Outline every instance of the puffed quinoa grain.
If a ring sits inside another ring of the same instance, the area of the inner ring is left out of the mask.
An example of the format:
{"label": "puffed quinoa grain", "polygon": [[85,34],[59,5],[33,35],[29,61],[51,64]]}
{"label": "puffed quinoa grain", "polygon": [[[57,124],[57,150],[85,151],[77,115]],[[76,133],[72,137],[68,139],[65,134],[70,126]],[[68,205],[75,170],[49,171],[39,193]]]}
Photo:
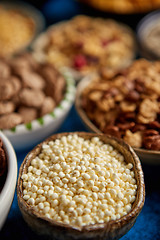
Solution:
{"label": "puffed quinoa grain", "polygon": [[[108,144],[104,144],[99,138],[91,138],[91,140],[86,140],[76,134],[70,135],[57,139],[48,143],[43,143],[40,154],[33,159],[26,173],[22,175],[23,183],[23,199],[37,211],[43,215],[56,221],[75,226],[81,226],[98,223],[108,222],[108,221],[117,219],[128,213],[132,209],[132,204],[135,200],[137,185],[134,177],[133,166],[131,163],[126,164],[122,154]],[[58,162],[54,163],[54,159],[56,158],[60,159],[60,155],[62,158]],[[66,173],[66,165],[70,171],[70,173]],[[47,170],[47,173],[44,177],[43,172]],[[84,159],[80,161],[74,161],[77,159]],[[94,158],[92,154],[93,150],[95,154]],[[79,168],[79,164],[82,165],[83,168]],[[69,154],[74,152],[73,157]],[[52,172],[48,170],[52,168]],[[36,173],[41,170],[38,175]]]}

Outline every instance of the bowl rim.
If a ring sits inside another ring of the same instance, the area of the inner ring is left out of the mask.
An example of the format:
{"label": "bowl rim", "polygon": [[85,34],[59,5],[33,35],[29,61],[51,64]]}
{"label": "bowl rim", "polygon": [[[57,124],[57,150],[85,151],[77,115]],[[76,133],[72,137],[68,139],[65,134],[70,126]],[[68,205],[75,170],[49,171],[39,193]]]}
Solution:
{"label": "bowl rim", "polygon": [[[121,139],[116,138],[105,134],[92,133],[86,132],[79,132],[75,131],[77,132],[72,132],[58,133],[51,136],[39,144],[34,148],[30,151],[24,159],[20,167],[17,185],[17,193],[18,203],[20,210],[24,208],[23,210],[28,212],[26,213],[39,219],[43,222],[49,224],[51,227],[64,228],[64,227],[70,230],[81,233],[82,231],[89,232],[94,232],[99,229],[104,228],[107,232],[111,229],[119,228],[123,226],[128,222],[134,218],[138,216],[143,207],[145,199],[145,191],[144,176],[140,160],[134,151],[132,147],[131,147]],[[112,143],[109,142],[109,144],[113,145],[117,143],[119,147],[117,147],[119,151],[120,146],[125,151],[129,153],[130,157],[134,160],[135,168],[137,175],[137,179],[139,183],[137,193],[137,197],[130,212],[120,218],[116,220],[112,220],[106,223],[102,223],[86,225],[81,227],[77,227],[62,223],[59,223],[42,215],[37,212],[29,205],[27,203],[23,198],[23,190],[22,183],[23,181],[21,177],[25,170],[25,167],[29,168],[28,167],[32,158],[38,154],[41,147],[43,143],[60,138],[69,134],[76,134],[81,137],[87,136],[86,140],[92,137],[100,137],[101,141],[105,141],[101,139],[109,139],[106,141],[111,141]]]}
{"label": "bowl rim", "polygon": [[145,40],[147,35],[154,26],[154,22],[155,24],[159,19],[160,21],[160,9],[154,11],[149,13],[140,20],[136,27],[135,33],[136,31],[137,40],[139,47],[139,49],[141,56],[147,58],[147,59],[152,61],[159,60],[159,56],[160,57],[157,53],[155,49],[155,51],[148,47],[146,42]]}
{"label": "bowl rim", "polygon": [[[75,100],[75,104],[76,110],[78,113],[83,122],[85,123],[88,129],[96,133],[100,133],[103,134],[91,121],[87,116],[85,112],[82,108],[81,106],[80,99],[82,92],[85,88],[92,80],[93,79],[98,75],[96,74],[90,74],[81,80],[81,81],[77,86],[76,96]],[[157,160],[159,156],[159,161],[154,161],[153,164],[160,164],[160,151],[144,149],[145,148],[139,148],[133,147],[133,148],[137,154],[148,154],[149,156],[153,155],[157,157]],[[147,161],[143,160],[144,162],[149,163],[151,164],[152,162],[151,161]]]}
{"label": "bowl rim", "polygon": [[9,196],[10,196],[11,189],[13,189],[13,184],[15,189],[16,185],[17,175],[17,159],[15,151],[11,143],[8,138],[4,135],[2,131],[0,131],[0,138],[2,139],[3,145],[7,158],[7,174],[5,182],[1,192],[0,193],[0,205],[4,202],[5,202],[8,197]]}
{"label": "bowl rim", "polygon": [[154,11],[150,13],[149,13],[140,20],[136,27],[136,30],[137,36],[140,40],[141,38],[144,30],[145,31],[147,27],[147,24],[150,24],[151,27],[153,24],[151,21],[152,20],[153,22],[160,18],[160,11],[159,9]]}
{"label": "bowl rim", "polygon": [[60,72],[64,78],[66,83],[66,87],[63,98],[62,99],[56,107],[49,113],[39,118],[33,120],[28,123],[24,124],[23,123],[16,126],[10,129],[1,129],[2,132],[9,137],[10,136],[16,136],[26,134],[33,133],[45,126],[53,122],[62,116],[63,116],[65,109],[67,110],[66,105],[70,106],[73,102],[75,98],[76,87],[75,86],[75,82],[72,76],[69,71],[62,71]]}

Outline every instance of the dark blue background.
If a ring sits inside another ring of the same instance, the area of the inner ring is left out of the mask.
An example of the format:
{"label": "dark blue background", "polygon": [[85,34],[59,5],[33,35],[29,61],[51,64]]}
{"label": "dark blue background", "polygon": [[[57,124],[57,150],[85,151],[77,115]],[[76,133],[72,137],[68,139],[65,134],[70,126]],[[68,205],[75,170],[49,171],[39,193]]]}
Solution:
{"label": "dark blue background", "polygon": [[[142,164],[143,169],[145,178],[146,190],[146,199],[144,207],[142,211],[138,217],[136,222],[132,229],[124,236],[120,239],[125,240],[137,240],[141,239],[150,240],[160,240],[160,166],[151,166]],[[45,1],[41,1],[28,1],[41,10],[44,15],[46,19],[46,26],[58,22],[62,20],[69,19],[74,16],[78,14],[86,14],[94,16],[110,17],[125,23],[131,26],[135,30],[138,22],[145,14],[131,15],[118,15],[100,12],[93,9],[85,6],[77,1],[71,0],[55,0]],[[17,197],[15,192],[14,200],[6,222],[3,228],[0,233],[0,240],[10,240],[14,238],[17,240],[33,240],[37,239],[40,240],[44,239],[33,232],[27,225],[24,221],[19,210],[17,202]],[[76,112],[75,107],[73,106],[67,118],[61,127],[57,132],[80,131],[87,131]],[[19,168],[25,156],[30,149],[29,149],[24,152],[17,152],[18,164],[18,168]]]}

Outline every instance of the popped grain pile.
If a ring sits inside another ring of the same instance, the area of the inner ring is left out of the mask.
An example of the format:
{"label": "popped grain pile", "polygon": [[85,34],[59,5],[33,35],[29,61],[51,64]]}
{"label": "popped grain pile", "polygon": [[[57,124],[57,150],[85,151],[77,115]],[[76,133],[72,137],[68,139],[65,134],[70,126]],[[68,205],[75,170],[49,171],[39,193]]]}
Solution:
{"label": "popped grain pile", "polygon": [[63,77],[51,64],[47,63],[41,64],[36,62],[30,54],[26,53],[11,60],[0,59],[0,129],[9,129],[14,127],[19,124],[23,123],[27,123],[44,115],[51,112],[58,104],[61,100],[63,98],[66,84]]}
{"label": "popped grain pile", "polygon": [[0,35],[0,56],[7,56],[12,54],[16,52],[27,45],[31,40],[35,31],[35,25],[33,21],[30,17],[15,9],[16,10],[9,9],[4,7],[0,5],[0,30],[1,28]]}
{"label": "popped grain pile", "polygon": [[98,223],[102,223],[118,219],[128,213],[132,209],[132,204],[136,198],[136,193],[137,185],[134,176],[133,165],[130,163],[126,163],[123,155],[110,145],[103,143],[97,136],[87,140],[75,134],[70,134],[67,136],[63,136],[58,139],[43,144],[39,155],[32,159],[26,173],[21,176],[23,180],[23,199],[36,211],[48,218],[52,219],[57,222],[68,224],[74,226],[81,226]]}
{"label": "popped grain pile", "polygon": [[65,23],[60,24],[56,26],[49,30],[47,34],[48,44],[44,50],[47,60],[55,65],[59,67],[64,66],[68,66],[74,69],[83,73],[88,72],[95,70],[101,66],[106,66],[114,68],[119,68],[125,66],[127,62],[133,58],[133,52],[135,47],[135,43],[132,34],[128,28],[112,20],[108,19],[94,18],[81,15],[83,16],[76,16],[71,20]]}
{"label": "popped grain pile", "polygon": [[0,140],[0,193],[2,189],[6,178],[7,166],[7,160],[5,152],[3,147],[3,143],[1,137]]}
{"label": "popped grain pile", "polygon": [[142,59],[136,61],[128,68],[122,72],[117,73],[108,69],[103,69],[97,78],[85,88],[82,94],[82,107],[90,120],[103,132],[123,139],[133,147],[143,148],[153,150],[160,150],[160,62],[152,62]]}

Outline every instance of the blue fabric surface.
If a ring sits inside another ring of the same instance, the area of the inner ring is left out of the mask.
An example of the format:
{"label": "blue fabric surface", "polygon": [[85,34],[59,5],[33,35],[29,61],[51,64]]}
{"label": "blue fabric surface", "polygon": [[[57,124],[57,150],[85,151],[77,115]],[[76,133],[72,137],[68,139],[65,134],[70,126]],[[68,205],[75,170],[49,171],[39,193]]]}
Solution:
{"label": "blue fabric surface", "polygon": [[[151,166],[143,164],[142,166],[144,172],[146,188],[146,198],[144,207],[142,211],[138,217],[136,223],[132,228],[126,235],[121,238],[121,240],[137,240],[141,239],[150,240],[160,240],[160,166]],[[13,201],[8,217],[4,226],[0,232],[0,240],[10,240],[14,238],[17,240],[31,240],[36,239],[40,240],[44,239],[33,232],[27,225],[24,221],[18,207],[16,192]],[[94,14],[98,15],[100,13],[88,8],[84,8],[84,6],[73,0],[51,0],[42,4],[41,10],[46,18],[48,25],[57,22],[61,20],[67,19],[77,14],[88,13]],[[76,112],[74,106],[73,106],[67,118],[61,127],[57,132],[80,131],[87,131]],[[18,168],[19,168],[24,158],[30,149],[23,152],[17,152],[18,164]],[[120,19],[121,21],[125,20],[126,16],[122,17],[121,15]],[[129,23],[135,25],[135,19],[134,17],[134,21]],[[31,3],[35,4],[36,0]],[[115,17],[117,20],[117,16],[112,16]]]}

